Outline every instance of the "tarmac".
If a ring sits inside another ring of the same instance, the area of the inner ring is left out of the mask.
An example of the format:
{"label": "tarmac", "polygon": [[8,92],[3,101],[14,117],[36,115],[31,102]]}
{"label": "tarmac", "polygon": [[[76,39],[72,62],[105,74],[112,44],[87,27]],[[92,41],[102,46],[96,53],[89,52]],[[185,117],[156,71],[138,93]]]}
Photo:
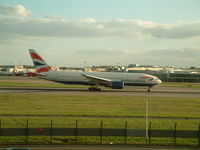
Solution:
{"label": "tarmac", "polygon": [[51,88],[31,87],[0,87],[0,94],[25,94],[23,93],[30,94],[35,94],[62,95],[82,95],[101,96],[101,95],[108,96],[125,96],[123,95],[130,96],[139,96],[158,97],[200,97],[200,90],[198,89],[189,88],[173,87],[164,87],[158,86],[151,89],[151,92],[147,92],[147,88],[145,87],[127,87],[124,89],[120,90],[104,89],[101,91],[90,91],[89,92],[87,88],[71,88],[73,89],[67,88]]}
{"label": "tarmac", "polygon": [[[25,94],[23,93],[30,94],[34,94],[63,95],[81,95],[102,96],[100,95],[109,96],[124,96],[122,95],[131,96],[137,96],[158,97],[200,97],[200,91],[198,88],[180,87],[164,87],[159,85],[152,88],[151,87],[151,92],[147,92],[147,87],[137,87],[133,86],[129,87],[125,87],[124,89],[119,90],[115,90],[107,88],[102,88],[102,90],[100,91],[88,91],[88,87],[86,85],[85,88],[57,88],[31,87],[0,87],[0,94]],[[47,85],[58,84],[58,83],[53,82],[36,78],[18,77],[4,77],[0,76],[0,81],[16,82],[31,83],[43,83]]]}
{"label": "tarmac", "polygon": [[171,146],[143,146],[125,145],[53,145],[49,146],[45,145],[23,145],[21,146],[7,146],[3,148],[0,149],[1,150],[5,149],[6,148],[14,148],[12,149],[7,149],[10,150],[25,150],[26,147],[27,149],[28,150],[199,150],[200,148],[198,147],[189,147]]}

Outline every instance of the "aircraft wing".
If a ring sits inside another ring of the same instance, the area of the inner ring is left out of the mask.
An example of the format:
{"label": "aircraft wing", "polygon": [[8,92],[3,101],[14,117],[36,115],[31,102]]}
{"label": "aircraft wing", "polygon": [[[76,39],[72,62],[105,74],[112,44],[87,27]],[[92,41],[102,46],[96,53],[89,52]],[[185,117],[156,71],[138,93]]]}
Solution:
{"label": "aircraft wing", "polygon": [[113,81],[109,79],[108,79],[95,76],[83,74],[83,76],[90,80],[92,83],[97,83],[103,85],[108,85]]}

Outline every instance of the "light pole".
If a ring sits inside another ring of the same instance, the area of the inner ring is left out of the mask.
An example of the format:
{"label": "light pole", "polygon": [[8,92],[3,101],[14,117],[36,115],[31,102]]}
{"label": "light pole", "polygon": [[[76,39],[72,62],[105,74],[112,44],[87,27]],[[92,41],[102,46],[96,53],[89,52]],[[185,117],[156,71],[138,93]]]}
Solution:
{"label": "light pole", "polygon": [[149,137],[148,132],[148,104],[149,100],[146,100],[146,145]]}

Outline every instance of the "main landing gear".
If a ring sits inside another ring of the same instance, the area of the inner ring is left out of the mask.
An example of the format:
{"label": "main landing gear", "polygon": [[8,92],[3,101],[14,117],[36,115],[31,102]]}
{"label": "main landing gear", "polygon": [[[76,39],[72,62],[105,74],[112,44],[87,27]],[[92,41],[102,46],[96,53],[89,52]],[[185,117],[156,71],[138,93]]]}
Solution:
{"label": "main landing gear", "polygon": [[147,92],[151,92],[151,87],[149,86],[147,90]]}
{"label": "main landing gear", "polygon": [[101,89],[100,89],[98,84],[94,84],[96,85],[90,85],[92,86],[87,89],[90,91],[101,91]]}
{"label": "main landing gear", "polygon": [[93,87],[89,87],[88,90],[91,91],[101,91],[101,89],[99,88]]}

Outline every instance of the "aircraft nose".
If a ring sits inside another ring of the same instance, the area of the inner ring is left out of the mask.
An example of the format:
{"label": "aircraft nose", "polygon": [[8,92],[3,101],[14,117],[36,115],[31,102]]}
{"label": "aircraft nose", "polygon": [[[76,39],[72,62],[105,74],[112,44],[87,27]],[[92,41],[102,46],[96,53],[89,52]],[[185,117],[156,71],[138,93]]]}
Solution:
{"label": "aircraft nose", "polygon": [[161,84],[162,82],[159,78],[157,81],[157,84]]}

